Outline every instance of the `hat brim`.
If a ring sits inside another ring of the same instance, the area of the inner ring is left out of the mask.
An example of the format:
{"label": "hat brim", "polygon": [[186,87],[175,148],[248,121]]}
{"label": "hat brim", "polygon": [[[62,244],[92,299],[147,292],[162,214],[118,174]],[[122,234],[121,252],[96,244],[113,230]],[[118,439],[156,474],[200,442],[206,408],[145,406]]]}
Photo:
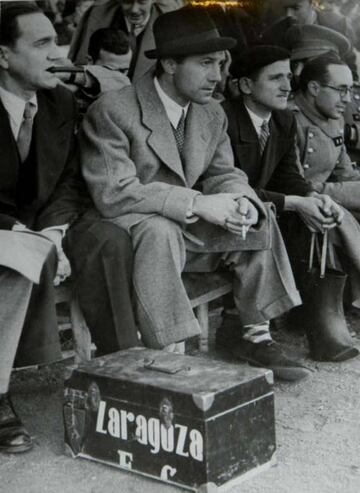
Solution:
{"label": "hat brim", "polygon": [[291,58],[290,56],[291,61],[305,60],[323,55],[332,51],[333,51],[338,54],[339,54],[338,48],[337,50],[336,47],[318,48],[314,47],[313,49],[306,48],[302,48],[296,49],[291,52]]}
{"label": "hat brim", "polygon": [[219,51],[230,50],[236,46],[237,42],[234,38],[226,37],[220,37],[211,40],[199,42],[199,43],[188,44],[182,43],[180,39],[178,45],[167,50],[165,46],[160,50],[156,49],[144,51],[145,56],[150,59],[155,59],[180,56],[184,56],[199,55]]}

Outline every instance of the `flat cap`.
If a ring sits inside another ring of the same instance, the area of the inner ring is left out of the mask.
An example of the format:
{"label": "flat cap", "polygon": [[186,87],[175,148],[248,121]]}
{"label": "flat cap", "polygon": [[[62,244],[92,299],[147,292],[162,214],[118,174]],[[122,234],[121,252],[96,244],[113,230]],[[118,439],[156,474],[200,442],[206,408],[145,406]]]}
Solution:
{"label": "flat cap", "polygon": [[267,45],[257,45],[243,52],[242,55],[233,62],[230,67],[230,72],[233,77],[237,78],[250,76],[253,73],[261,69],[278,61],[290,59],[290,52],[282,47]]}
{"label": "flat cap", "polygon": [[332,29],[317,25],[298,25],[290,28],[286,33],[286,46],[291,52],[291,60],[299,60],[311,58],[333,51],[342,56],[350,50],[351,45],[348,39],[342,34]]}

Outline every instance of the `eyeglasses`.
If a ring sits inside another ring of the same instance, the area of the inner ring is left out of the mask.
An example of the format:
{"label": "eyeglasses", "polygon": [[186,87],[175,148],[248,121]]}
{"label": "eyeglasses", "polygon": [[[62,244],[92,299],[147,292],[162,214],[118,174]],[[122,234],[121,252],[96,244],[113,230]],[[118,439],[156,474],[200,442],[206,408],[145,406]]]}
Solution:
{"label": "eyeglasses", "polygon": [[353,92],[353,88],[344,86],[342,87],[338,87],[326,84],[321,84],[321,86],[330,88],[338,92],[341,98],[342,98],[346,97],[349,92],[349,96],[352,96]]}

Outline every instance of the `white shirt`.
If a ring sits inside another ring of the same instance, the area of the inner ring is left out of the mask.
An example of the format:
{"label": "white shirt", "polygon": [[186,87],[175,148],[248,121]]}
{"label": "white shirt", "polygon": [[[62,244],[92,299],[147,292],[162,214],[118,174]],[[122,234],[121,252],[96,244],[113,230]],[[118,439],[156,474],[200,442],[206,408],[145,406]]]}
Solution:
{"label": "white shirt", "polygon": [[[3,105],[9,116],[10,126],[15,139],[17,140],[20,129],[23,119],[24,111],[27,101],[12,93],[6,90],[0,86],[0,99]],[[34,117],[36,113],[38,108],[36,95],[34,95],[29,101],[35,105]]]}
{"label": "white shirt", "polygon": [[259,138],[261,134],[261,128],[264,121],[266,121],[268,124],[271,118],[271,115],[266,119],[260,117],[247,107],[245,103],[245,107],[249,115],[255,129],[258,136]]}
{"label": "white shirt", "polygon": [[[180,119],[183,111],[185,112],[185,118],[189,108],[190,103],[183,107],[177,103],[165,93],[161,87],[159,81],[155,76],[154,81],[155,88],[161,101],[164,106],[166,113],[173,128],[177,128]],[[193,207],[193,200],[190,205],[186,214],[187,222],[192,223],[197,221],[198,217],[194,215],[192,211]]]}
{"label": "white shirt", "polygon": [[164,106],[167,115],[173,128],[177,128],[180,119],[183,111],[185,112],[185,118],[189,108],[190,103],[183,107],[177,103],[165,93],[161,87],[159,81],[155,76],[154,81],[155,87],[160,99]]}

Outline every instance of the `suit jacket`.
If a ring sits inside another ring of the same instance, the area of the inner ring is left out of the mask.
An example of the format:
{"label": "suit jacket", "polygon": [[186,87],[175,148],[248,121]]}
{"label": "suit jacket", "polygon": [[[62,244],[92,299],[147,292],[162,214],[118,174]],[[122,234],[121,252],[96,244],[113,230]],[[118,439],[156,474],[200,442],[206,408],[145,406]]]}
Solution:
{"label": "suit jacket", "polygon": [[34,120],[32,144],[35,156],[34,171],[36,175],[33,180],[36,185],[35,197],[31,204],[26,206],[19,201],[17,191],[19,172],[21,165],[15,140],[12,133],[7,112],[0,102],[0,229],[11,229],[15,222],[19,221],[27,225],[30,229],[39,230],[51,226],[64,224],[72,221],[78,213],[80,205],[79,159],[74,134],[74,125],[76,114],[72,96],[70,92],[62,87],[48,91],[39,91],[37,95],[38,99],[38,111]]}
{"label": "suit jacket", "polygon": [[[75,64],[87,64],[89,60],[88,57],[88,50],[89,40],[93,32],[101,28],[107,28],[111,26],[120,9],[119,0],[109,0],[98,5],[96,4],[86,11],[79,24],[73,36],[68,56]],[[153,5],[149,21],[143,33],[139,49],[136,63],[132,79],[135,80],[145,73],[155,62],[145,57],[144,51],[155,48],[152,27],[154,22],[158,16],[162,13],[177,9],[182,6],[181,0],[169,0],[165,1],[156,1]],[[120,18],[121,29],[128,33],[128,30],[124,18]]]}
{"label": "suit jacket", "polygon": [[[263,218],[267,215],[263,205],[254,192],[248,185],[246,175],[234,167],[230,143],[226,131],[226,119],[221,106],[214,102],[204,105],[191,103],[186,121],[185,143],[182,163],[171,125],[153,84],[153,74],[147,73],[133,85],[116,92],[106,94],[91,106],[84,120],[80,138],[82,169],[95,203],[102,216],[127,229],[157,213],[179,223],[186,229],[195,234],[199,232],[202,241],[213,251],[224,251],[224,243],[231,250],[263,248],[268,244],[268,236],[262,220],[259,225],[259,231],[254,232],[239,248],[239,238],[218,227],[200,221],[189,229],[186,214],[191,207],[193,199],[199,193],[196,189],[200,184],[205,195],[223,192],[241,192],[256,203]],[[227,233],[226,242],[221,241]]]}
{"label": "suit jacket", "polygon": [[294,117],[289,111],[273,111],[270,123],[270,136],[267,142],[263,155],[260,155],[258,137],[249,115],[242,101],[238,99],[225,101],[223,105],[229,121],[228,131],[235,158],[235,166],[243,170],[248,175],[250,185],[254,187],[261,199],[265,201],[273,202],[279,212],[283,211],[285,195],[293,194],[303,196],[312,191],[312,186],[300,175],[300,166],[295,144],[296,128]]}

